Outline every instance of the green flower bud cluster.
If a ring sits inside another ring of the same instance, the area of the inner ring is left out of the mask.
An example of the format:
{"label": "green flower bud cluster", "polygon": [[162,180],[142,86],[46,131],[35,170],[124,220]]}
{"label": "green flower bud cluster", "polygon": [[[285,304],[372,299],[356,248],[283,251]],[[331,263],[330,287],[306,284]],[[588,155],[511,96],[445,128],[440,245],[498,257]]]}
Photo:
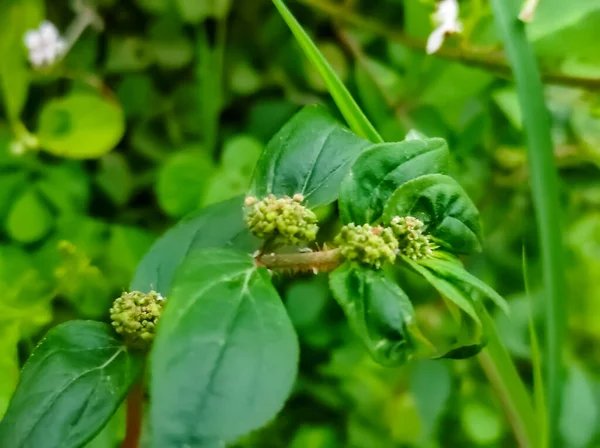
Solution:
{"label": "green flower bud cluster", "polygon": [[317,218],[313,212],[301,204],[304,199],[303,195],[297,193],[291,198],[287,196],[278,199],[272,194],[262,200],[252,197],[246,197],[245,204],[250,208],[246,214],[245,221],[251,232],[259,238],[281,245],[301,245],[315,240],[318,231]]}
{"label": "green flower bud cluster", "polygon": [[420,220],[411,216],[403,217],[396,216],[391,221],[390,226],[394,234],[398,239],[400,252],[415,261],[421,259],[433,257],[433,251],[440,247],[431,241],[431,236],[424,233],[424,223]]}
{"label": "green flower bud cluster", "polygon": [[137,291],[125,292],[118,298],[114,302],[110,312],[110,316],[112,321],[112,325],[117,333],[123,336],[126,345],[138,349],[144,349],[148,348],[155,335],[155,328],[164,306],[165,300],[159,293],[152,291],[147,294]]}
{"label": "green flower bud cluster", "polygon": [[335,237],[334,242],[339,248],[342,256],[348,260],[356,260],[364,264],[367,264],[379,269],[384,262],[388,261],[394,263],[398,247],[398,243],[391,229],[379,226],[373,227],[368,224],[360,226],[350,223],[342,228],[339,234]]}

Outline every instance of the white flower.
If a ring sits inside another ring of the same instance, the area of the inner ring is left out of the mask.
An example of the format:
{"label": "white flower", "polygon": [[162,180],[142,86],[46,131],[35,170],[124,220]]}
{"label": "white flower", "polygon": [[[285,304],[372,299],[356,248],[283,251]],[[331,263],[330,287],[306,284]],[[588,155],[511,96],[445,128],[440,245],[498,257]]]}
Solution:
{"label": "white flower", "polygon": [[435,53],[441,46],[446,35],[456,33],[460,33],[462,30],[462,23],[458,20],[459,12],[459,8],[457,0],[443,0],[438,3],[436,12],[433,15],[434,22],[436,23],[437,27],[430,35],[427,42],[426,50],[428,54]]}
{"label": "white flower", "polygon": [[59,33],[55,25],[48,21],[42,22],[37,30],[30,30],[25,33],[24,42],[29,52],[29,60],[34,67],[39,67],[51,65],[59,59],[66,49],[66,43]]}

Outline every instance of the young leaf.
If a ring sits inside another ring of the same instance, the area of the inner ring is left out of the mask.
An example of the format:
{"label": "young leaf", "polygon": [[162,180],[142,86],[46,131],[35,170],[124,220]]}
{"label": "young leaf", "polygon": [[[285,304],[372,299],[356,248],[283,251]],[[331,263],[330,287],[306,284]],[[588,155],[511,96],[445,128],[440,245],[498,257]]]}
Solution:
{"label": "young leaf", "polygon": [[460,325],[460,332],[457,338],[457,342],[450,348],[441,350],[444,354],[438,357],[445,358],[460,359],[470,357],[478,353],[484,345],[482,325],[478,313],[477,305],[473,300],[470,294],[458,285],[454,284],[407,257],[401,257],[412,269],[418,273],[438,291],[442,296],[450,301],[466,314],[465,320],[459,312],[456,316]]}
{"label": "young leaf", "polygon": [[292,32],[307,57],[323,78],[328,88],[330,93],[348,124],[353,131],[360,136],[376,143],[383,142],[383,140],[361,110],[347,89],[341,81],[335,72],[287,7],[282,0],[273,0],[273,2]]}
{"label": "young leaf", "polygon": [[168,296],[175,271],[188,254],[195,250],[214,247],[231,247],[252,252],[258,248],[258,242],[250,234],[246,228],[243,219],[243,198],[237,198],[209,206],[182,221],[175,227],[164,234],[153,246],[140,262],[135,273],[130,289],[145,292],[152,290],[159,292],[164,296]]}
{"label": "young leaf", "polygon": [[132,354],[122,345],[109,325],[90,321],[71,321],[53,328],[37,347],[23,369],[19,384],[4,418],[0,424],[0,447],[20,447],[69,448],[81,447],[98,433],[116,410],[140,372],[142,364],[141,358]]}
{"label": "young leaf", "polygon": [[384,273],[346,262],[330,274],[330,286],[336,300],[342,308],[352,328],[362,340],[374,360],[382,365],[391,366],[401,365],[410,359],[415,350],[416,342],[413,334],[416,330],[414,310],[409,298],[400,287],[386,277]]}
{"label": "young leaf", "polygon": [[489,298],[508,315],[509,313],[509,307],[505,299],[501,296],[491,287],[467,271],[458,263],[441,259],[425,259],[418,262],[422,265],[437,273],[441,276],[454,283],[464,283],[472,287],[479,292]]}
{"label": "young leaf", "polygon": [[43,108],[40,116],[38,134],[41,146],[53,155],[75,159],[96,158],[112,150],[120,142],[125,130],[125,121],[123,112],[119,105],[96,95],[80,93],[74,93],[66,97],[50,101]]}
{"label": "young leaf", "polygon": [[481,250],[480,238],[481,228],[478,210],[460,185],[450,177],[440,174],[428,174],[409,181],[400,186],[393,194],[385,206],[383,216],[384,222],[389,222],[396,216],[413,216],[424,222],[428,232],[435,238],[437,243],[453,252],[460,253],[470,253]]}
{"label": "young leaf", "polygon": [[291,322],[266,270],[256,267],[251,256],[226,249],[211,249],[197,252],[186,260],[178,273],[158,330],[151,358],[152,372],[151,390],[153,399],[151,411],[151,419],[155,445],[166,448],[198,445],[199,441],[207,439],[221,439],[229,441],[264,425],[276,415],[289,395],[296,376],[299,351],[297,339]]}
{"label": "young leaf", "polygon": [[399,186],[410,180],[426,174],[444,173],[448,172],[449,156],[447,144],[443,139],[434,138],[430,139],[415,139],[394,143],[375,144],[357,158],[348,174],[342,182],[339,197],[340,214],[344,223],[353,222],[357,224],[372,223],[381,216],[385,203]]}
{"label": "young leaf", "polygon": [[336,200],[338,196],[339,185],[358,155],[370,144],[358,137],[340,124],[323,108],[316,106],[308,106],[295,115],[271,140],[256,166],[251,188],[251,194],[258,197],[264,197],[271,193],[277,196],[303,194],[308,205],[313,208],[328,204]]}

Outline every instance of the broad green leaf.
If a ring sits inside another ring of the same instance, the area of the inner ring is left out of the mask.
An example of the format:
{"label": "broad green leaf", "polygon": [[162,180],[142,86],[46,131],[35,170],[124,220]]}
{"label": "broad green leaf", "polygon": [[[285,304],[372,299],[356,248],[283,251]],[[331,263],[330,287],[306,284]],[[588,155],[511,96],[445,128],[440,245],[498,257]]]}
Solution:
{"label": "broad green leaf", "polygon": [[528,34],[533,40],[537,40],[548,35],[570,26],[575,25],[582,19],[594,12],[600,10],[600,2],[593,0],[570,0],[567,8],[562,0],[545,0],[539,2],[535,12],[534,20],[527,26],[528,30]]}
{"label": "broad green leaf", "polygon": [[414,216],[425,223],[427,232],[433,236],[438,244],[453,252],[466,254],[481,250],[481,226],[479,218],[479,212],[467,194],[457,182],[448,176],[440,174],[428,174],[409,181],[400,186],[393,194],[385,206],[382,218],[384,222],[389,222],[396,216]]}
{"label": "broad green leaf", "polygon": [[298,365],[298,342],[291,322],[266,270],[255,266],[253,258],[249,255],[230,250],[213,249],[197,252],[182,263],[169,296],[169,305],[163,313],[151,357],[152,372],[151,385],[152,398],[151,419],[154,444],[161,447],[203,446],[200,441],[217,437],[231,441],[267,423],[281,410],[293,386]]}
{"label": "broad green leaf", "polygon": [[109,100],[96,95],[85,93],[73,93],[68,96],[48,102],[42,110],[39,122],[38,135],[43,149],[57,156],[77,159],[96,158],[112,150],[120,142],[125,130],[124,115],[119,105]]}
{"label": "broad green leaf", "polygon": [[23,44],[23,37],[28,30],[37,28],[44,18],[45,12],[44,2],[40,0],[4,0],[0,8],[0,55],[0,90],[3,94],[6,113],[11,122],[17,121],[26,101],[31,77],[28,68],[26,58],[27,54]]}
{"label": "broad green leaf", "polygon": [[256,167],[250,193],[261,198],[273,193],[277,196],[303,194],[308,205],[313,208],[336,201],[340,183],[357,157],[369,144],[349,131],[338,122],[325,110],[316,106],[308,106],[295,115],[272,139],[263,153]]}
{"label": "broad green leaf", "polygon": [[371,141],[376,143],[383,142],[381,137],[359,107],[349,92],[328,62],[290,11],[282,0],[273,0],[273,2],[286,23],[289,27],[306,56],[323,78],[327,86],[330,93],[349,126],[358,135]]}
{"label": "broad green leaf", "polygon": [[202,202],[207,183],[214,169],[212,159],[199,147],[194,147],[185,151],[175,153],[161,166],[158,176],[158,181],[156,185],[156,192],[159,205],[169,216],[180,217],[197,210]]}
{"label": "broad green leaf", "polygon": [[457,260],[451,261],[438,258],[432,259],[425,259],[418,262],[428,268],[453,283],[465,283],[490,299],[507,314],[510,312],[509,307],[505,299],[501,296],[491,287],[464,269]]}
{"label": "broad green leaf", "polygon": [[448,172],[449,158],[448,148],[445,141],[437,138],[431,139],[415,139],[394,143],[386,143],[374,145],[364,152],[357,158],[349,172],[342,182],[339,195],[339,204],[342,220],[346,223],[353,222],[357,224],[372,223],[381,216],[385,204],[397,188],[408,181],[426,174],[444,173]]}
{"label": "broad green leaf", "polygon": [[50,211],[45,203],[40,196],[35,188],[30,188],[14,201],[6,222],[6,229],[11,238],[21,243],[32,243],[40,240],[49,232],[53,224],[53,218]]}
{"label": "broad green leaf", "polygon": [[410,359],[416,350],[416,341],[414,335],[416,329],[415,314],[411,303],[408,297],[401,288],[385,276],[382,271],[377,271],[346,262],[330,274],[330,287],[336,300],[342,308],[348,320],[351,327],[360,338],[375,361],[383,365],[390,366],[402,365]]}
{"label": "broad green leaf", "polygon": [[250,183],[251,176],[245,175],[240,171],[233,171],[221,166],[214,173],[207,184],[205,193],[203,196],[203,204],[208,205],[217,203],[228,200],[246,194]]}
{"label": "broad green leaf", "polygon": [[130,289],[146,292],[150,290],[156,290],[165,296],[169,295],[174,274],[181,262],[195,250],[199,249],[219,247],[231,247],[251,253],[258,248],[258,241],[251,236],[243,221],[243,198],[238,197],[228,201],[206,207],[183,221],[167,232],[158,240],[144,257],[138,266]]}
{"label": "broad green leaf", "polygon": [[72,321],[60,325],[51,330],[36,348],[23,369],[19,383],[4,419],[0,424],[0,446],[21,447],[30,446],[49,448],[61,448],[80,447],[93,438],[103,427],[118,407],[141,370],[141,359],[127,351],[108,324],[89,321]]}

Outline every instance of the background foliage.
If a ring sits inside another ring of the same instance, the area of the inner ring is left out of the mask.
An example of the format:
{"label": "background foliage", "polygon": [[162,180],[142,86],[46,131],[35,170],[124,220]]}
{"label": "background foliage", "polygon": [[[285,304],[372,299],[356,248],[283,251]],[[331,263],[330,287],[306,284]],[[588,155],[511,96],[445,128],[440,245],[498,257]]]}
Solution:
{"label": "background foliage", "polygon": [[[89,9],[66,1],[0,0],[0,89],[3,98],[0,121],[0,415],[4,412],[18,379],[19,368],[47,329],[72,317],[106,319],[110,302],[129,285],[135,266],[157,236],[178,219],[206,205],[247,193],[254,165],[271,136],[303,105],[319,103],[336,110],[318,73],[309,64],[272,3],[266,0],[99,0],[92,5],[104,27],[88,27],[59,65],[37,72],[28,67],[22,36],[46,17],[64,31]],[[385,140],[402,140],[410,129],[447,140],[453,161],[449,170],[471,196],[482,213],[485,237],[483,254],[465,258],[467,267],[509,299],[513,318],[497,315],[501,334],[525,379],[532,378],[528,317],[539,320],[544,295],[540,288],[538,258],[521,116],[487,1],[460,1],[464,34],[450,38],[436,56],[424,55],[424,41],[433,28],[429,18],[435,4],[429,0],[334,1],[302,0],[289,4]],[[377,367],[345,324],[340,307],[328,296],[326,277],[307,275],[293,282],[283,277],[277,282],[301,341],[301,374],[286,408],[269,426],[237,443],[241,447],[356,447],[515,446],[499,402],[476,361],[418,361],[401,368]],[[568,447],[599,446],[600,380],[599,376],[600,256],[600,96],[600,62],[595,35],[600,18],[598,0],[542,1],[528,29],[546,81],[545,94],[551,113],[556,162],[560,169],[568,287],[568,361],[559,429]],[[435,291],[411,276],[402,280],[423,324],[441,333],[452,324],[440,310]],[[123,415],[121,411],[89,446],[113,448],[123,436]],[[522,264],[523,247],[528,258],[530,296],[525,293]],[[318,209],[321,221],[332,215],[333,204]],[[324,233],[340,224],[331,219]]]}

